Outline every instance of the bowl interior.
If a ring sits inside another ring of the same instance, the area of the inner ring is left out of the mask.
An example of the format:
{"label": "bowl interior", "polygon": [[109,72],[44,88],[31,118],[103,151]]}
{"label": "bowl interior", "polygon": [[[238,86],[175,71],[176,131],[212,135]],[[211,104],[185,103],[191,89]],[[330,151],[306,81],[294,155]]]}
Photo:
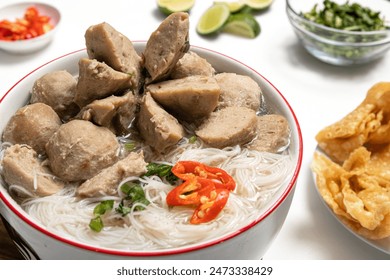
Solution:
{"label": "bowl interior", "polygon": [[[149,252],[150,255],[172,254],[191,251],[204,248],[219,243],[226,241],[238,235],[255,226],[274,212],[293,191],[301,165],[302,155],[302,137],[299,125],[294,113],[288,103],[279,91],[266,79],[250,67],[222,54],[203,48],[192,46],[191,50],[196,52],[211,63],[217,71],[232,72],[252,77],[261,86],[266,101],[272,110],[285,116],[290,124],[291,132],[291,141],[289,149],[294,165],[294,167],[284,185],[279,188],[277,192],[264,206],[262,211],[256,220],[248,222],[248,225],[237,231],[201,244],[191,245],[182,248],[173,250],[171,249]],[[35,80],[46,73],[57,70],[66,70],[74,75],[78,75],[78,62],[80,58],[87,57],[86,50],[80,50],[59,58],[44,65],[32,72],[22,79],[7,92],[0,102],[0,113],[2,117],[0,120],[0,133],[2,132],[11,116],[15,113],[17,109],[23,106],[28,102],[30,95],[29,93]],[[120,254],[137,255],[137,252],[132,252],[116,250],[105,248],[90,247],[80,243],[72,241],[57,234],[49,231],[37,221],[31,218],[10,196],[5,187],[0,185],[0,203],[3,202],[4,206],[4,212],[10,211],[14,213],[25,222],[41,232],[56,239],[75,246],[81,248],[113,254]],[[134,42],[134,46],[139,53],[145,48],[145,42]],[[0,213],[6,217],[10,215],[6,213]]]}

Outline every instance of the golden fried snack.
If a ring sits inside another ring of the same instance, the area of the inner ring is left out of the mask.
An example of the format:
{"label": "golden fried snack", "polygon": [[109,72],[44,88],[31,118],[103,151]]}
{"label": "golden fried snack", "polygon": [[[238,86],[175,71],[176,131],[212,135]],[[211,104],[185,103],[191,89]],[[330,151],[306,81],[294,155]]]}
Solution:
{"label": "golden fried snack", "polygon": [[382,82],[376,84],[369,89],[363,102],[339,121],[321,130],[316,136],[319,148],[325,153],[315,152],[312,165],[312,169],[316,176],[316,183],[319,191],[324,200],[343,223],[357,233],[367,238],[374,239],[382,239],[390,236],[390,82]]}
{"label": "golden fried snack", "polygon": [[378,158],[371,157],[371,153],[364,147],[360,147],[354,151],[342,166],[332,161],[326,156],[318,152],[315,153],[312,168],[316,175],[316,181],[319,192],[325,201],[337,216],[347,225],[352,229],[368,238],[375,239],[380,239],[390,236],[390,187],[389,182],[382,174],[386,175],[387,170],[385,165],[380,165],[380,161],[372,165],[372,161],[378,161]]}
{"label": "golden fried snack", "polygon": [[352,151],[361,146],[366,144],[373,145],[379,145],[384,144],[390,141],[390,82],[382,82],[376,84],[368,90],[367,95],[361,104],[339,121],[323,129],[316,135],[316,139],[320,148],[332,159],[341,164],[349,155]]}

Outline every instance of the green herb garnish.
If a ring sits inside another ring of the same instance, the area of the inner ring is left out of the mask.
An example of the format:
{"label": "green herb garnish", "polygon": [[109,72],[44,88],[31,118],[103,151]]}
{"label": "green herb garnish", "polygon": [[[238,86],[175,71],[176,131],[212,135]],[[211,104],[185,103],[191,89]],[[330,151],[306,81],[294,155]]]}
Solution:
{"label": "green herb garnish", "polygon": [[133,151],[135,149],[136,145],[136,143],[134,142],[128,142],[124,144],[125,149],[128,151]]}
{"label": "green herb garnish", "polygon": [[96,217],[90,220],[89,226],[92,230],[96,232],[100,232],[103,229],[104,225],[102,220],[100,216],[96,216]]}
{"label": "green herb garnish", "polygon": [[197,137],[198,136],[194,135],[189,138],[189,142],[190,144],[194,144],[196,142],[197,138]]}
{"label": "green herb garnish", "polygon": [[93,214],[96,216],[90,221],[89,226],[93,231],[99,232],[103,229],[104,225],[102,219],[101,220],[101,215],[103,215],[108,211],[112,210],[113,209],[114,201],[112,200],[106,200],[108,201],[103,201],[96,205],[93,211]]}
{"label": "green herb garnish", "polygon": [[121,190],[125,195],[125,196],[121,201],[117,208],[115,209],[117,213],[122,214],[120,215],[124,216],[131,212],[132,206],[136,203],[141,203],[142,205],[138,205],[134,207],[134,211],[140,211],[145,209],[144,205],[146,206],[150,204],[150,202],[145,198],[145,194],[143,189],[141,185],[137,183],[131,182],[123,184],[120,188]]}
{"label": "green herb garnish", "polygon": [[[129,214],[134,208],[134,211],[140,211],[144,210],[146,206],[151,203],[146,199],[144,191],[142,187],[139,183],[131,182],[127,183],[123,184],[120,188],[124,196],[115,211],[123,216]],[[105,214],[108,211],[112,210],[114,205],[114,201],[112,200],[101,201],[98,205],[96,205],[93,211],[95,217],[90,220],[89,226],[92,230],[96,232],[100,232],[104,228],[104,224],[101,216]],[[136,205],[133,209],[133,205],[137,203],[141,205]]]}
{"label": "green herb garnish", "polygon": [[357,3],[350,4],[348,0],[343,4],[339,4],[329,0],[323,0],[323,9],[318,9],[317,3],[309,12],[301,13],[305,18],[316,23],[341,30],[354,31],[366,31],[385,30],[386,28],[384,19],[380,18],[380,13],[372,10]]}
{"label": "green herb garnish", "polygon": [[[308,20],[323,26],[348,32],[335,32],[331,30],[327,30],[311,25],[303,23],[306,29],[326,40],[327,39],[337,43],[330,44],[307,35],[304,35],[311,45],[315,46],[322,52],[342,59],[355,60],[364,59],[367,54],[376,51],[378,47],[374,45],[352,46],[356,43],[367,43],[379,41],[385,38],[388,35],[375,33],[371,34],[363,33],[369,31],[378,31],[390,29],[390,27],[385,25],[385,19],[380,17],[380,13],[369,8],[356,3],[351,3],[347,1],[343,4],[339,4],[329,0],[323,0],[323,8],[319,8],[317,4],[308,12],[301,12],[301,16]],[[346,33],[351,31],[356,32],[355,34]],[[345,43],[344,45],[339,43]]]}
{"label": "green herb garnish", "polygon": [[177,180],[178,178],[171,172],[172,167],[171,165],[155,163],[149,163],[146,168],[147,168],[147,174],[146,172],[145,176],[150,176],[155,175],[161,178],[161,179],[165,178],[169,183],[174,184]]}

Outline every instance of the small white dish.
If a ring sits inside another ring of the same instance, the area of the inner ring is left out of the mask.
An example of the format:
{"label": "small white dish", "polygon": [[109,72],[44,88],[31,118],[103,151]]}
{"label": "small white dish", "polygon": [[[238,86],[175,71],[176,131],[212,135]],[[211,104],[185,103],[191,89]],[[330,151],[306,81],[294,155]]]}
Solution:
{"label": "small white dish", "polygon": [[12,21],[18,18],[22,18],[25,12],[28,7],[33,6],[38,10],[40,14],[50,17],[50,21],[54,28],[48,32],[40,36],[30,39],[15,41],[8,41],[0,40],[0,49],[6,51],[10,53],[14,53],[18,54],[35,52],[45,47],[52,41],[57,30],[61,19],[61,15],[58,9],[51,5],[43,3],[35,2],[25,2],[21,3],[17,3],[2,7],[0,7],[0,20],[6,19]]}

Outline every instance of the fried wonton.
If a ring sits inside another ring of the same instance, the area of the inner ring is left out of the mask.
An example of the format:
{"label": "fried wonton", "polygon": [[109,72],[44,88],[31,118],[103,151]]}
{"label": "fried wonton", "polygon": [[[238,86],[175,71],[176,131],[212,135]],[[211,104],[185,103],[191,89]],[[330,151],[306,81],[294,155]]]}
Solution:
{"label": "fried wonton", "polygon": [[370,88],[364,101],[355,109],[339,121],[321,130],[315,137],[322,152],[315,152],[312,165],[312,169],[316,176],[316,183],[319,191],[324,200],[343,223],[359,234],[370,239],[382,239],[390,236],[390,81],[376,84]]}

